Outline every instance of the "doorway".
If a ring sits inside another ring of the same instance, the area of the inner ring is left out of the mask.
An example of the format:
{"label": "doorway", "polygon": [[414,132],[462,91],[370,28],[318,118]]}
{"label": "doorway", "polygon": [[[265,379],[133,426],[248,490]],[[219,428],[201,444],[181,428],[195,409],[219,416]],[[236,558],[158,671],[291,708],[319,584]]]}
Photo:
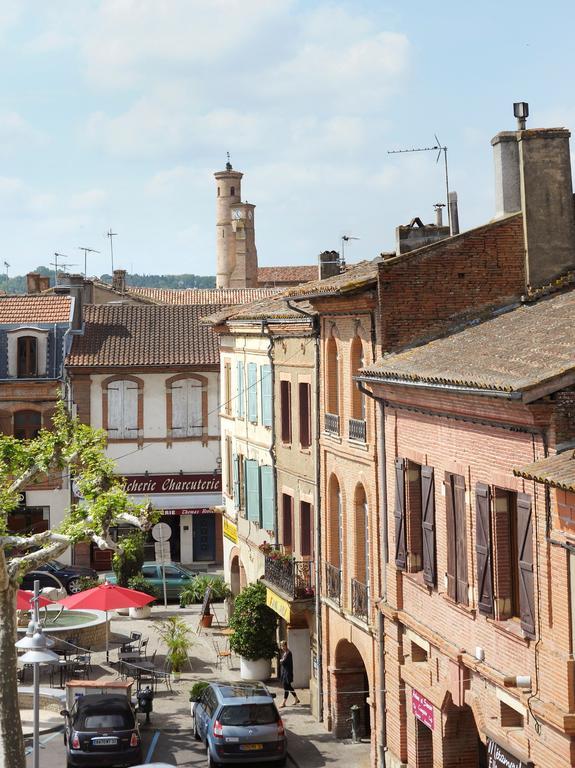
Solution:
{"label": "doorway", "polygon": [[211,562],[215,561],[215,514],[209,512],[208,514],[194,515],[193,522],[193,562]]}

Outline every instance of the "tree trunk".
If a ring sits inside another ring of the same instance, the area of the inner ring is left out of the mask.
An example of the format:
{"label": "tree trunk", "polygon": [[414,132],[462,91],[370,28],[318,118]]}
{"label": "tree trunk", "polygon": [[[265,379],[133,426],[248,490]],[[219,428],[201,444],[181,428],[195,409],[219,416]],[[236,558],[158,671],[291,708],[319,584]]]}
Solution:
{"label": "tree trunk", "polygon": [[9,584],[5,589],[0,589],[0,705],[0,766],[10,766],[10,768],[26,768],[26,763],[18,699],[17,664],[17,654],[15,643],[17,639],[16,622],[16,586]]}

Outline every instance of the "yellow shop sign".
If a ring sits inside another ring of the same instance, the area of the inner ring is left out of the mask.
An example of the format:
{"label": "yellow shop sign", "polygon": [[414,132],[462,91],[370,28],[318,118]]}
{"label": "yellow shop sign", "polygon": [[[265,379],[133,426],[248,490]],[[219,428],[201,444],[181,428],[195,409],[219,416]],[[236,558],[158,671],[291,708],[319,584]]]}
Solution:
{"label": "yellow shop sign", "polygon": [[266,590],[266,604],[275,612],[287,622],[289,623],[291,618],[290,604],[285,600],[280,597],[268,588]]}
{"label": "yellow shop sign", "polygon": [[238,543],[238,532],[236,524],[225,517],[223,519],[223,533],[224,537],[228,539],[234,543]]}

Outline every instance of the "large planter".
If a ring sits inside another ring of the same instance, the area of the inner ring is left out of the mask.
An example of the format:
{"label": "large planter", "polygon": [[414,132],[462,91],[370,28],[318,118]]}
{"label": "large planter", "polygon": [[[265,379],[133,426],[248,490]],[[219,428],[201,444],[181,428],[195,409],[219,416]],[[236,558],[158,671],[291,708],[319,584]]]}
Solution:
{"label": "large planter", "polygon": [[116,613],[119,615],[128,616],[130,612],[130,609],[128,608],[123,608],[119,609],[116,609]]}
{"label": "large planter", "polygon": [[129,608],[129,614],[130,618],[137,619],[148,619],[151,615],[151,608],[148,604],[140,607],[133,607]]}
{"label": "large planter", "polygon": [[240,679],[248,681],[259,681],[264,682],[271,677],[271,659],[264,659],[250,660],[240,657]]}
{"label": "large planter", "polygon": [[207,628],[212,626],[213,618],[213,614],[209,613],[211,614],[203,614],[200,619],[200,625],[203,627]]}

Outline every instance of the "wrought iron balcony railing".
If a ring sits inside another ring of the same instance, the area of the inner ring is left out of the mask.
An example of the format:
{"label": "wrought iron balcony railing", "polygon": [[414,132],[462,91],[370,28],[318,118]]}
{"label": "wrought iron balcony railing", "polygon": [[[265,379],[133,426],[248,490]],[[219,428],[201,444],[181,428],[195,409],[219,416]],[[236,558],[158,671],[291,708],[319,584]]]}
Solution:
{"label": "wrought iron balcony railing", "polygon": [[314,595],[314,583],[313,576],[314,570],[312,561],[298,561],[285,558],[276,558],[266,555],[265,562],[264,577],[266,581],[275,586],[294,599],[311,599]]}
{"label": "wrought iron balcony railing", "polygon": [[341,602],[341,570],[335,566],[329,563],[326,563],[326,596],[340,604]]}
{"label": "wrought iron balcony railing", "polygon": [[366,421],[357,419],[349,419],[348,427],[349,431],[349,439],[364,443],[366,442]]}
{"label": "wrought iron balcony railing", "polygon": [[329,434],[338,435],[340,434],[340,419],[338,414],[334,414],[326,412],[324,422],[324,431]]}
{"label": "wrought iron balcony railing", "polygon": [[351,600],[352,614],[357,617],[367,622],[369,618],[369,599],[368,586],[353,578],[351,580]]}

